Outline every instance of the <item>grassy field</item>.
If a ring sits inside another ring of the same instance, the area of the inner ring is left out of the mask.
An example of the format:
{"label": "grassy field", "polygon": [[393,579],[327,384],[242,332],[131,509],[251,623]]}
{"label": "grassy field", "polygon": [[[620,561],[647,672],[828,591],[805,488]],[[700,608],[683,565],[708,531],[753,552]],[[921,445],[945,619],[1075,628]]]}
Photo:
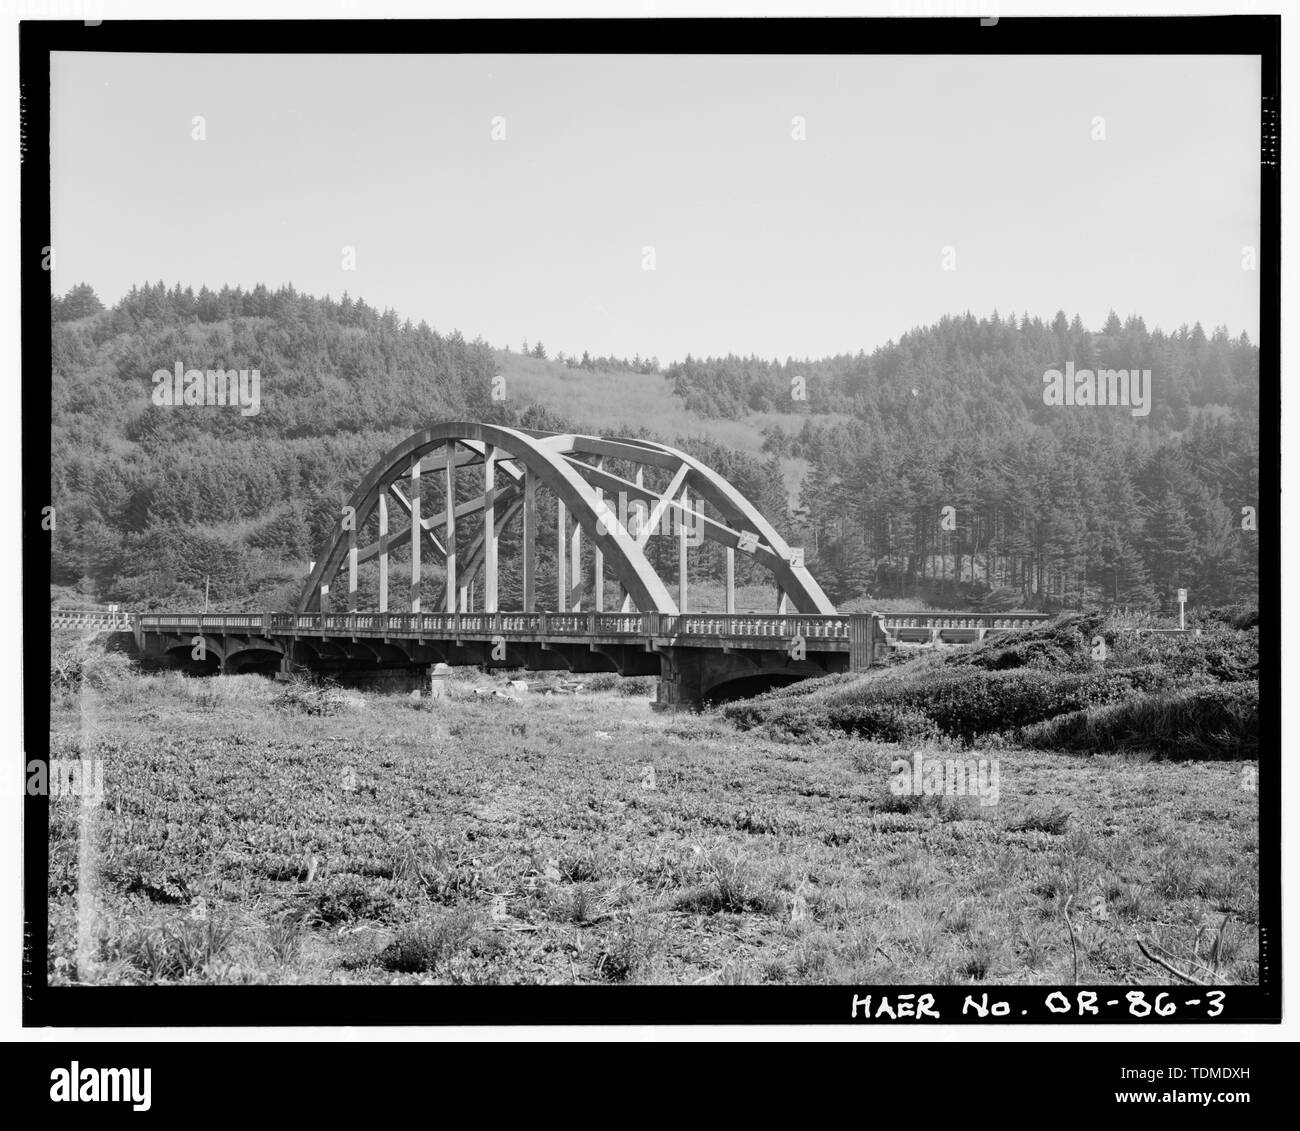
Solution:
{"label": "grassy field", "polygon": [[[97,806],[66,796],[51,799],[49,973],[51,983],[913,983],[1168,984],[1174,977],[1144,957],[1138,944],[1201,981],[1240,984],[1257,981],[1257,799],[1254,761],[1153,761],[1140,755],[1073,755],[999,745],[966,749],[943,738],[889,745],[842,734],[802,742],[739,729],[718,714],[663,716],[618,688],[507,701],[474,695],[505,680],[469,672],[443,700],[285,689],[257,676],[202,678],[137,674],[111,656],[73,689],[53,693],[52,757],[100,760],[104,795]],[[916,758],[996,760],[996,799],[898,792]]]}

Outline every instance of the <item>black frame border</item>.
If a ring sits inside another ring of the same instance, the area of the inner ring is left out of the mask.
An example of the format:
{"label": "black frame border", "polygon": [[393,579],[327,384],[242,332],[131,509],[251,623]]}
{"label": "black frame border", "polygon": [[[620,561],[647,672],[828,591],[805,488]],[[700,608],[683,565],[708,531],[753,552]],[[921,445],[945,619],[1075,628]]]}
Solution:
{"label": "black frame border", "polygon": [[[1280,15],[1243,16],[1003,17],[987,27],[978,19],[843,18],[261,21],[25,21],[20,24],[21,173],[23,665],[28,674],[42,672],[48,656],[49,553],[41,523],[50,466],[50,278],[40,262],[50,240],[50,53],[54,51],[283,54],[664,54],[1251,55],[1261,56],[1260,404],[1280,402]],[[1103,1002],[1123,998],[1128,987],[619,987],[407,987],[399,994],[386,987],[49,987],[47,981],[48,797],[23,796],[24,922],[22,1017],[24,1026],[438,1025],[835,1023],[844,1024],[1015,1024],[1020,1023],[1201,1024],[1281,1022],[1281,925],[1280,424],[1261,432],[1260,559],[1261,651],[1275,663],[1261,665],[1261,694],[1270,708],[1260,769],[1260,948],[1260,985],[1230,988],[1217,1017],[1183,1003],[1207,995],[1201,987],[1142,987],[1148,1002],[1163,992],[1181,1007],[1167,1018],[1132,1016],[1126,1005],[1080,1016],[1075,995],[1091,991]],[[855,997],[934,993],[942,1022],[854,1017]],[[48,756],[49,704],[44,678],[23,680],[24,771],[29,756]],[[1009,1007],[1001,1016],[960,1013],[965,997],[980,1001],[984,993]],[[1053,1011],[1043,1003],[1055,991],[1073,1004],[1067,1012]]]}

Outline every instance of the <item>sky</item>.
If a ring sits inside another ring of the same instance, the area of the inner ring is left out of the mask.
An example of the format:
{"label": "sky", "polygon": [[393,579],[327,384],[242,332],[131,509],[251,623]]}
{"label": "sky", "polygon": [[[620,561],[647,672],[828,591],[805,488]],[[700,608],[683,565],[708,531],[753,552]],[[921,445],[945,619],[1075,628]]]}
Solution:
{"label": "sky", "polygon": [[733,353],[802,358],[871,349],[948,313],[1076,314],[1097,329],[1111,309],[1169,330],[1199,322],[1258,338],[1259,273],[1242,270],[1242,247],[1259,245],[1259,61],[1256,57],[1114,56],[247,56],[57,53],[51,67],[52,218],[56,292],[87,281],[107,304],[144,280],[207,286],[291,283],[303,293],[362,296],[370,305],[499,346],[543,342],[550,353],[676,358]]}

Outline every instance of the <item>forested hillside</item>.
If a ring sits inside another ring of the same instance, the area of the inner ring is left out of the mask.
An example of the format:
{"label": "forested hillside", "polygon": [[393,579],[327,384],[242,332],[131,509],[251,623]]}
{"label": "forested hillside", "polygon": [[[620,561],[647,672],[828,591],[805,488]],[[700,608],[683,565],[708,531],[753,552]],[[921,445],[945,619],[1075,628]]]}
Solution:
{"label": "forested hillside", "polygon": [[[1167,334],[1115,317],[1093,334],[1076,319],[949,318],[872,351],[820,360],[688,359],[661,369],[656,361],[545,359],[542,346],[528,351],[528,395],[508,385],[523,358],[352,300],[317,299],[285,289],[194,291],[158,284],[139,286],[109,310],[83,285],[52,303],[53,577],[57,599],[194,607],[208,587],[213,608],[289,607],[351,488],[383,452],[419,427],[439,420],[478,419],[538,428],[608,430],[617,416],[617,379],[633,372],[665,406],[662,416],[645,409],[620,432],[646,434],[688,449],[727,476],[807,553],[809,565],[835,601],[899,595],[959,605],[1163,604],[1180,585],[1205,604],[1251,599],[1257,594],[1257,538],[1241,508],[1258,506],[1258,355],[1248,340],[1194,328]],[[1042,373],[1069,361],[1077,366],[1152,370],[1150,413],[1139,418],[1125,408],[1044,405]],[[152,403],[153,372],[184,368],[259,370],[261,399],[256,415],[228,407],[169,408]],[[691,578],[721,575],[722,555],[710,547],[692,551]],[[789,512],[783,467],[807,466],[799,509]],[[743,451],[725,440],[741,428],[764,428],[763,452]],[[555,536],[542,534],[542,594]],[[667,578],[675,568],[675,547],[655,548]],[[592,397],[602,372],[610,374],[609,404]],[[493,399],[493,377],[507,374],[505,396]]]}
{"label": "forested hillside", "polygon": [[[58,516],[52,542],[52,581],[57,601],[116,602],[132,608],[202,606],[206,592],[214,609],[289,608],[296,603],[310,562],[324,545],[352,490],[381,454],[422,426],[445,420],[478,420],[543,429],[586,428],[588,416],[609,420],[609,406],[591,403],[591,382],[580,385],[562,361],[527,360],[555,370],[554,405],[535,404],[507,382],[502,399],[493,399],[493,377],[510,372],[519,357],[374,310],[361,301],[310,298],[289,288],[192,292],[157,284],[136,288],[111,310],[103,310],[89,287],[79,287],[53,305],[51,500]],[[238,407],[162,407],[151,402],[156,369],[172,370],[179,359],[186,369],[259,369],[261,402],[258,413],[245,416]],[[688,449],[724,474],[764,510],[781,518],[788,497],[777,458],[730,448],[702,434],[655,436]],[[538,591],[553,594],[554,508],[543,493]],[[508,568],[518,530],[503,537],[503,603],[517,597],[518,579]],[[691,572],[721,569],[712,547],[695,552]],[[675,545],[651,548],[666,570],[677,560]],[[406,599],[399,570],[394,570],[393,608]],[[434,588],[441,578],[436,563],[425,563],[425,581]],[[631,424],[621,434],[654,434]]]}
{"label": "forested hillside", "polygon": [[[1178,588],[1188,588],[1200,604],[1252,599],[1256,594],[1259,424],[1258,350],[1245,338],[1184,328],[1171,335],[1113,315],[1097,334],[1059,313],[1050,321],[952,316],[867,354],[780,363],[750,358],[688,359],[667,369],[688,407],[729,417],[792,403],[810,412],[849,414],[845,421],[770,432],[766,450],[810,461],[803,491],[810,558],[820,581],[840,602],[861,594],[906,596],[922,592],[950,604],[963,596],[992,605],[1026,602],[1052,607],[1099,603],[1169,608]],[[1151,370],[1149,413],[1136,417],[1128,406],[1045,405],[1043,374],[1070,361],[1081,369]]]}

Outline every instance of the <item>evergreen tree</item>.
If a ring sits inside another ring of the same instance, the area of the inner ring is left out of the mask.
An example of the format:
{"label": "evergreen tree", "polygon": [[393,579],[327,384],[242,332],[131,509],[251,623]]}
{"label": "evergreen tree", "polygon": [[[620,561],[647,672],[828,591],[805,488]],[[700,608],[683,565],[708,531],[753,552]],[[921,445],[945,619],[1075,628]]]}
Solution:
{"label": "evergreen tree", "polygon": [[74,321],[100,312],[105,308],[89,284],[80,283],[75,286],[61,299],[56,298],[52,300],[52,319],[56,322]]}

